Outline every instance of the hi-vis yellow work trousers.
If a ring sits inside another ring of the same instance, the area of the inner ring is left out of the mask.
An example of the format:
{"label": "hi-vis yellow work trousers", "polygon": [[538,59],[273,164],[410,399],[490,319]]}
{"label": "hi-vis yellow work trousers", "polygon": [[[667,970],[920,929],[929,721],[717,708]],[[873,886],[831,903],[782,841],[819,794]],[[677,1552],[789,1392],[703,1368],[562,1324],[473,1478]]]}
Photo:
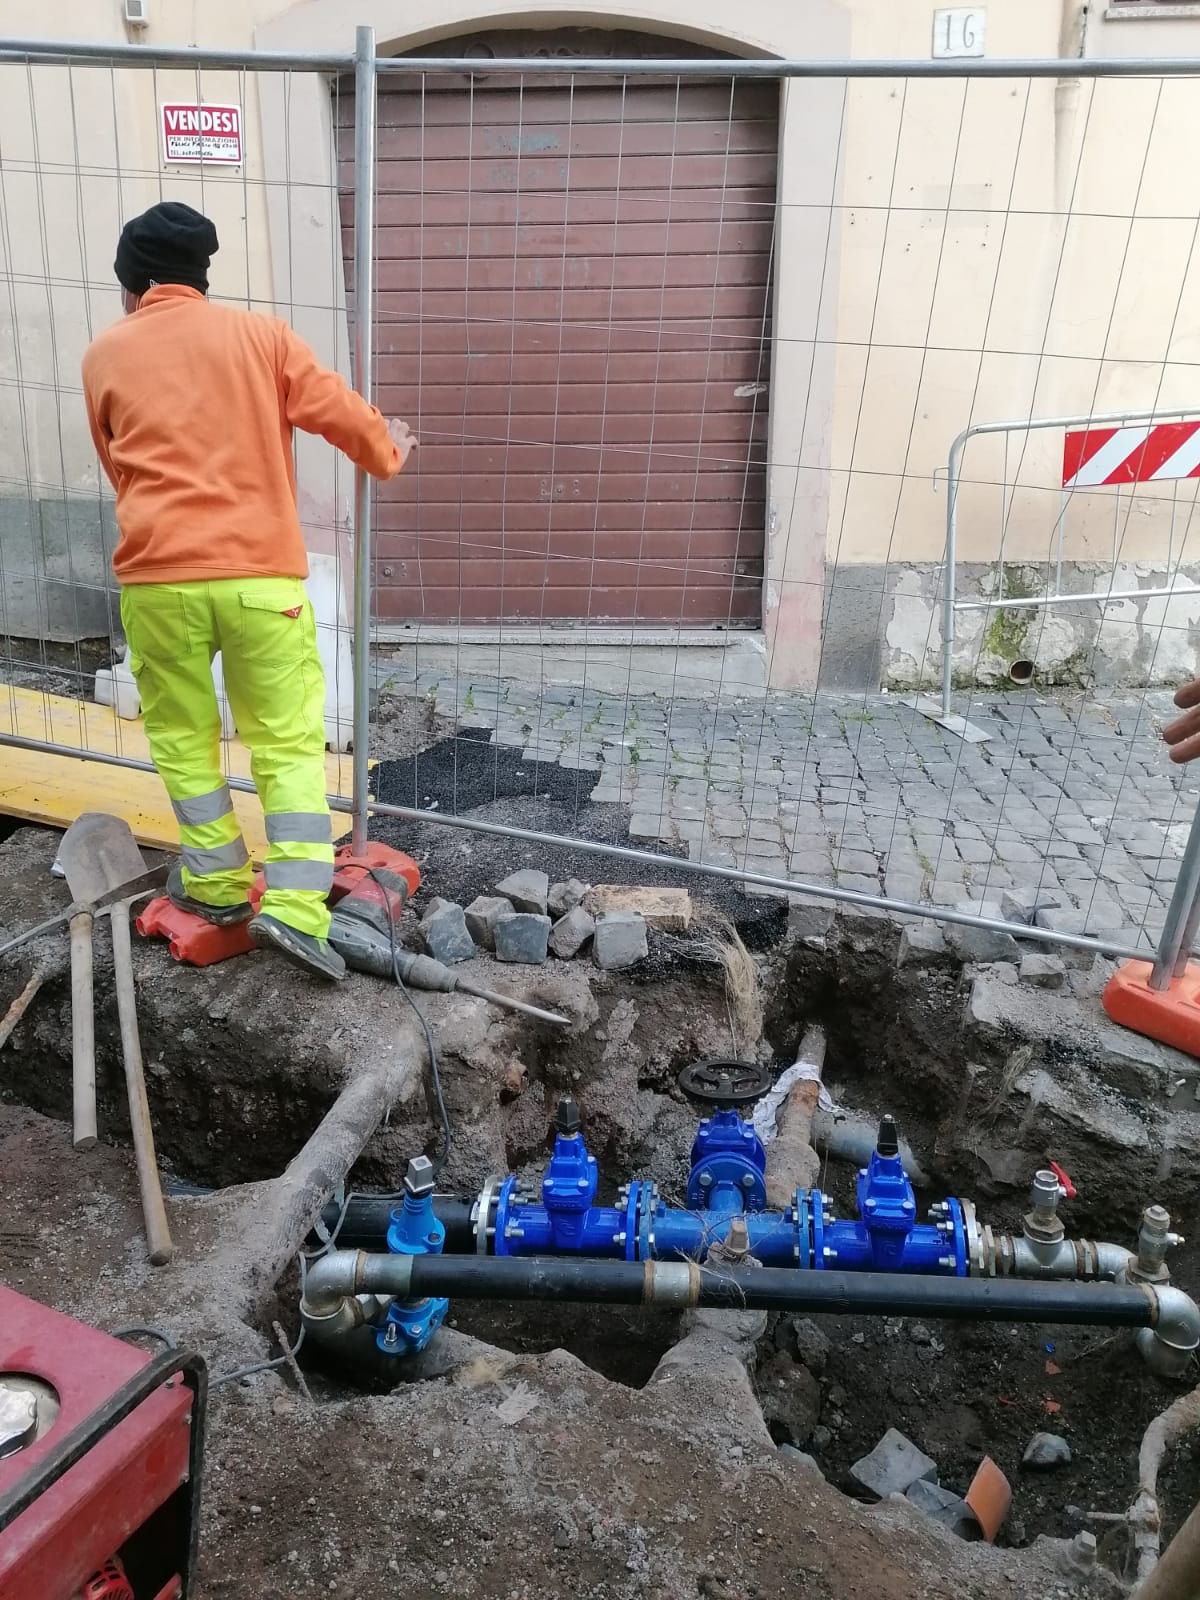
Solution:
{"label": "hi-vis yellow work trousers", "polygon": [[262,911],[304,933],[323,938],[328,934],[333,865],[330,816],[325,796],[324,675],[317,646],[315,620],[301,580],[291,578],[252,578],[171,584],[133,584],[121,589],[121,613],[151,754],[171,800],[180,829],[186,893],[206,905],[221,906],[245,902],[253,872],[220,764],[220,715],[210,667],[217,650],[222,656],[225,689],[239,735],[251,752],[251,773],[265,813],[268,842]]}

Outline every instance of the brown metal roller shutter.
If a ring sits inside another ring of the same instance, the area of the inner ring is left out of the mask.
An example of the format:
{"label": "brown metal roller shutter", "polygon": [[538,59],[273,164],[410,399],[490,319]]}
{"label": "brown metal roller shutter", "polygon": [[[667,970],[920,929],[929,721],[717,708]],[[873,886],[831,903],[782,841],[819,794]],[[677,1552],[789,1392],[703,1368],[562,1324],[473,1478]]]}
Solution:
{"label": "brown metal roller shutter", "polygon": [[[777,88],[767,83],[525,80],[523,86],[485,74],[473,77],[383,78],[380,92],[376,350],[379,405],[411,422],[422,440],[416,470],[380,491],[377,518],[377,612],[384,621],[754,626],[760,622],[763,573],[771,264],[777,152]],[[348,191],[353,99],[339,97],[346,253],[351,245],[352,198]]]}

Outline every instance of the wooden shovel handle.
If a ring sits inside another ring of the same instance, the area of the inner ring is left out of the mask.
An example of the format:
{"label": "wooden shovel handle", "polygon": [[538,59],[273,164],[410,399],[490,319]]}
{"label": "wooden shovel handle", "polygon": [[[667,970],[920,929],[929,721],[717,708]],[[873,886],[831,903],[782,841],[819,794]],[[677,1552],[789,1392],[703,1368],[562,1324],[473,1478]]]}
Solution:
{"label": "wooden shovel handle", "polygon": [[73,1141],[75,1148],[86,1151],[97,1144],[96,1080],[93,987],[92,913],[83,910],[70,919],[70,960],[72,1016]]}
{"label": "wooden shovel handle", "polygon": [[174,1253],[161,1186],[146,1090],[138,1025],[132,961],[128,902],[113,906],[111,918],[115,977],[126,1082],[134,1149],[150,1258],[153,1265],[165,1265]]}

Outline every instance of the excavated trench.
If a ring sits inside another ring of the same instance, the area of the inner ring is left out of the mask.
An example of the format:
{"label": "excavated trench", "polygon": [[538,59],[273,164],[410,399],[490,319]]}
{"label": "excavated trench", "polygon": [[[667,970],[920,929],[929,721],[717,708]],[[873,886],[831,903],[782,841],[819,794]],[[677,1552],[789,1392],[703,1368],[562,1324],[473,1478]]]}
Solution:
{"label": "excavated trench", "polygon": [[[676,1088],[679,1069],[703,1055],[734,1053],[781,1069],[793,1059],[805,1029],[819,1022],[828,1038],[823,1080],[837,1105],[872,1117],[893,1113],[929,1180],[917,1198],[968,1197],[991,1224],[1018,1231],[1033,1170],[1053,1158],[1071,1173],[1080,1193],[1064,1214],[1069,1233],[1129,1244],[1143,1204],[1166,1203],[1185,1235],[1196,1227],[1194,1113],[1178,1099],[1175,1058],[1121,1053],[1078,1021],[1094,1009],[1095,974],[1071,974],[1064,992],[1021,997],[1006,973],[970,971],[940,951],[901,964],[901,930],[885,918],[793,919],[781,907],[746,901],[746,929],[758,946],[751,965],[719,921],[688,937],[656,937],[650,960],[630,974],[598,974],[578,963],[531,987],[529,997],[562,1005],[570,994],[579,1023],[569,1033],[428,999],[454,1138],[439,1188],[468,1197],[495,1171],[541,1175],[558,1098],[575,1097],[607,1192],[631,1178],[652,1178],[669,1204],[680,1204],[698,1114]],[[773,1440],[811,1454],[833,1486],[857,1495],[848,1469],[893,1426],[937,1460],[942,1484],[962,1492],[985,1453],[1009,1476],[1015,1499],[999,1542],[1021,1547],[1042,1533],[1074,1535],[1087,1511],[1122,1512],[1134,1497],[1137,1447],[1147,1423],[1196,1378],[1169,1383],[1148,1374],[1126,1335],[1054,1326],[914,1323],[911,1319],[773,1317],[758,1344],[751,1378]],[[186,985],[159,949],[138,949],[142,1033],[160,1153],[173,1180],[211,1190],[276,1176],[330,1106],[349,1056],[363,1046],[351,1019],[364,997],[336,1016],[255,958],[187,976]],[[584,1307],[452,1305],[449,1325],[503,1349],[526,1354],[564,1347],[611,1381],[640,1389],[679,1336],[678,1319],[667,1314]],[[6,1051],[0,1098],[60,1119],[69,1119],[69,995],[61,966]],[[363,1190],[394,1190],[412,1153],[439,1147],[428,1085],[397,1109],[368,1146],[350,1181]],[[96,955],[101,1121],[111,1139],[123,1140],[115,1010],[102,938]],[[1163,1498],[1168,1535],[1200,1496],[1200,1453],[1185,1445],[1167,1464]],[[1049,1472],[1023,1471],[1020,1460],[1031,1435],[1044,1429],[1067,1438],[1072,1461]],[[0,920],[10,920],[29,830],[0,845]],[[850,1215],[855,1168],[826,1158],[820,1184]],[[0,970],[0,1011],[47,952],[41,948]],[[315,1361],[311,1378],[317,1398],[346,1395],[348,1378]],[[1173,1263],[1174,1278],[1192,1293],[1200,1286],[1200,1255],[1185,1246]],[[370,1004],[375,1031],[404,1008],[383,990]],[[1119,1568],[1123,1533],[1106,1533],[1108,1559]],[[286,1282],[279,1303],[295,1328],[295,1300]]]}

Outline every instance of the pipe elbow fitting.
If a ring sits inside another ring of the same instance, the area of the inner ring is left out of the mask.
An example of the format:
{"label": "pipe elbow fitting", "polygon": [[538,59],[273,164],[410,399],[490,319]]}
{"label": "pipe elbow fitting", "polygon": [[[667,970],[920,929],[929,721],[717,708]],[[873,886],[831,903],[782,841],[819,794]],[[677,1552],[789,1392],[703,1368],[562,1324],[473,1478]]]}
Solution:
{"label": "pipe elbow fitting", "polygon": [[411,1273],[411,1258],[403,1255],[369,1255],[360,1251],[333,1251],[321,1257],[308,1269],[300,1305],[301,1323],[312,1337],[322,1342],[338,1339],[365,1325],[379,1322],[394,1297],[405,1295]]}
{"label": "pipe elbow fitting", "polygon": [[1151,1371],[1160,1376],[1175,1377],[1182,1374],[1200,1343],[1200,1306],[1182,1290],[1174,1286],[1146,1286],[1157,1310],[1153,1326],[1140,1330],[1136,1338],[1137,1347]]}
{"label": "pipe elbow fitting", "polygon": [[315,1311],[306,1298],[301,1298],[300,1314],[303,1327],[309,1336],[321,1343],[328,1343],[346,1336],[358,1328],[379,1321],[389,1302],[372,1295],[347,1295],[338,1299],[332,1311]]}
{"label": "pipe elbow fitting", "polygon": [[301,1303],[302,1316],[318,1321],[334,1317],[342,1312],[344,1302],[359,1293],[362,1287],[360,1281],[364,1254],[357,1251],[334,1251],[322,1256],[307,1269]]}
{"label": "pipe elbow fitting", "polygon": [[1097,1264],[1097,1276],[1102,1279],[1117,1282],[1125,1282],[1127,1269],[1134,1256],[1132,1251],[1121,1245],[1105,1241],[1098,1241],[1093,1245]]}

